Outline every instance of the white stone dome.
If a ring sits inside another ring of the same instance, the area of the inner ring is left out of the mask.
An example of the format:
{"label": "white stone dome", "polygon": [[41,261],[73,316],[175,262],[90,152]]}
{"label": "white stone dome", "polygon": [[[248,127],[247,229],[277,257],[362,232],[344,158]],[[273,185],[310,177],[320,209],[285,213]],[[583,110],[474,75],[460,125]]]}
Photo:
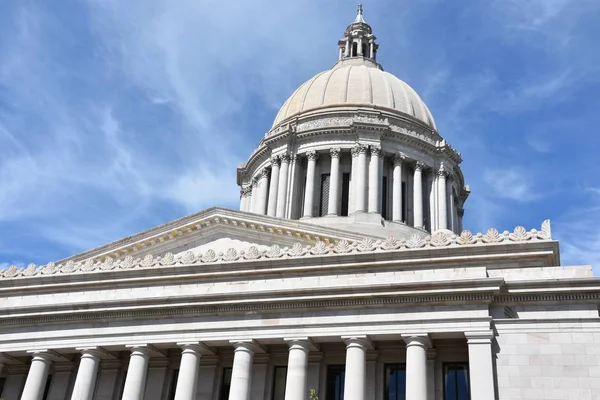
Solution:
{"label": "white stone dome", "polygon": [[348,60],[354,62],[340,62],[331,69],[321,72],[301,85],[288,99],[281,108],[275,119],[273,128],[289,118],[306,112],[339,107],[353,107],[362,108],[366,107],[402,113],[423,122],[431,128],[436,129],[435,123],[431,113],[419,96],[409,85],[391,74],[380,69],[379,65],[365,60]]}

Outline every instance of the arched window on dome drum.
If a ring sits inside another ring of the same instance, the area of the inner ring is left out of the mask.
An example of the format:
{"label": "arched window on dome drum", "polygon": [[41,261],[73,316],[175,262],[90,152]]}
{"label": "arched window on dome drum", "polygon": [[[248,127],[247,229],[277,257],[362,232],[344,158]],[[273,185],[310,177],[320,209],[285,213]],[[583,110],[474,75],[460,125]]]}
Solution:
{"label": "arched window on dome drum", "polygon": [[358,52],[357,46],[358,46],[356,42],[353,42],[352,45],[352,55],[350,56],[355,57],[357,56],[357,50]]}
{"label": "arched window on dome drum", "polygon": [[364,43],[362,45],[362,53],[363,57],[367,57],[368,58],[370,54],[368,50],[368,44]]}

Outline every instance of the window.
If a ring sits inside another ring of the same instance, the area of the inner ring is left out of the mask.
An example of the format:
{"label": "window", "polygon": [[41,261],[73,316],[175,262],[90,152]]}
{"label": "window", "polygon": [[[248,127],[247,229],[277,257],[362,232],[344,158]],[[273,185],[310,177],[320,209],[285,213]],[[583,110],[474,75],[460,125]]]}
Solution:
{"label": "window", "polygon": [[385,364],[385,387],[384,400],[406,400],[406,368],[404,364]]}
{"label": "window", "polygon": [[284,366],[274,367],[273,389],[272,400],[284,400],[285,396],[286,381],[287,373],[287,367]]}
{"label": "window", "polygon": [[323,174],[321,175],[320,208],[319,215],[322,217],[328,215],[328,205],[330,189],[330,174]]}
{"label": "window", "polygon": [[342,176],[342,198],[340,214],[342,216],[348,216],[349,206],[349,199],[350,177],[350,173],[344,173]]}
{"label": "window", "polygon": [[51,384],[52,380],[52,375],[49,375],[47,379],[42,400],[47,400]]}
{"label": "window", "polygon": [[169,396],[166,398],[169,400],[174,400],[175,398],[177,382],[178,381],[179,369],[174,369],[172,372],[171,387],[170,385]]}
{"label": "window", "polygon": [[220,396],[220,400],[228,400],[231,382],[232,374],[232,368],[224,368],[223,370],[221,382]]}
{"label": "window", "polygon": [[327,389],[326,396],[325,400],[343,400],[344,396],[345,365],[329,365],[327,371]]}
{"label": "window", "polygon": [[357,43],[355,42],[353,42],[352,47],[352,57],[356,57],[357,55]]}
{"label": "window", "polygon": [[444,364],[444,400],[470,400],[469,385],[468,363],[450,363],[448,364]]}

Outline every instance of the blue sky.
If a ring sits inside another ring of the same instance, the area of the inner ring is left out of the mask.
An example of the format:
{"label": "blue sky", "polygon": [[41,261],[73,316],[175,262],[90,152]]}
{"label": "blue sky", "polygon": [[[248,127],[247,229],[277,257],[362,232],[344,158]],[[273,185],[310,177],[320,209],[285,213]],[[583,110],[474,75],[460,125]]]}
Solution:
{"label": "blue sky", "polygon": [[[240,199],[235,177],[236,165],[245,160],[268,129],[280,106],[299,84],[337,61],[337,41],[355,16],[356,4],[347,0],[87,0],[5,0],[0,3],[0,264],[47,263],[215,205],[238,208]],[[473,191],[466,205],[465,227],[474,231],[511,230],[518,225],[538,229],[543,219],[552,219],[554,236],[561,241],[562,265],[591,264],[600,269],[600,95],[600,1],[588,0],[363,0],[366,21],[372,25],[380,46],[378,57],[384,68],[413,86],[432,110],[441,135],[462,152],[464,174]]]}

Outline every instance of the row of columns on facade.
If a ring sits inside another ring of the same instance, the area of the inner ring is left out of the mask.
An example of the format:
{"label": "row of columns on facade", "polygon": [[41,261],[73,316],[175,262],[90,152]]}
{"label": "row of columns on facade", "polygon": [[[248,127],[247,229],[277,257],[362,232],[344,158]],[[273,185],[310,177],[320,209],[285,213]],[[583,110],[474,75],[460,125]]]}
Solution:
{"label": "row of columns on facade", "polygon": [[[241,210],[277,217],[284,218],[288,192],[288,182],[290,155],[285,154],[271,158],[271,178],[269,187],[269,170],[264,167],[250,185],[242,188],[241,195]],[[352,160],[353,206],[351,212],[381,213],[380,194],[380,165],[381,149],[373,146],[357,145],[351,149]],[[330,187],[328,202],[328,216],[340,216],[340,164],[341,148],[333,147],[329,153],[331,158]],[[402,167],[409,161],[403,153],[396,153],[393,159],[392,194],[392,221],[402,222]],[[415,227],[423,228],[425,224],[424,220],[422,175],[425,164],[419,161],[413,161],[413,223]],[[306,181],[302,216],[306,218],[313,217],[313,208],[316,166],[319,153],[313,150],[306,153],[307,160]],[[438,222],[436,226],[440,229],[448,229],[447,190],[446,178],[448,174],[442,164],[437,171],[438,199]],[[367,155],[370,151],[370,160],[367,166]]]}
{"label": "row of columns on facade", "polygon": [[[494,400],[494,386],[492,352],[491,344],[493,336],[491,332],[466,333],[469,354],[471,398],[481,400]],[[406,345],[406,398],[413,400],[428,400],[428,378],[432,373],[428,364],[428,351],[432,345],[427,334],[402,335]],[[366,394],[366,373],[367,351],[374,348],[368,336],[349,336],[342,338],[346,345],[344,400],[365,400],[371,397]],[[309,338],[285,339],[289,346],[289,350],[285,394],[285,400],[305,400],[308,394],[307,381],[308,356],[310,351],[319,349]],[[253,358],[256,351],[261,351],[262,347],[252,340],[235,340],[230,342],[235,348],[230,389],[229,400],[249,400]],[[200,357],[210,350],[200,343],[181,343],[182,352],[178,378],[176,383],[175,400],[195,400],[198,381]],[[159,352],[150,345],[130,346],[131,353],[122,398],[130,400],[143,400],[149,360],[153,352]],[[71,400],[92,400],[101,357],[107,353],[99,348],[80,349],[82,353]],[[22,398],[29,400],[41,400],[43,395],[53,357],[52,353],[47,351],[34,351]]]}

